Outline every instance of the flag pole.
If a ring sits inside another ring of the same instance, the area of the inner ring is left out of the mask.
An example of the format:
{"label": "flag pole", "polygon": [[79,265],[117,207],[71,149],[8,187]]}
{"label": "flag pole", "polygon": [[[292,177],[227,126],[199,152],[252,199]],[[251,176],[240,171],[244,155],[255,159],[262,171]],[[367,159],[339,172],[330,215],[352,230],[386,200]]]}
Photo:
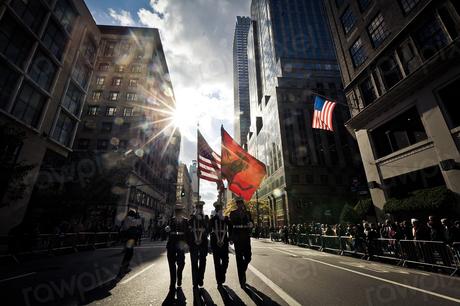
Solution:
{"label": "flag pole", "polygon": [[[195,206],[199,205],[200,199],[200,171],[198,166],[197,173],[197,195],[198,193],[197,199],[197,203],[195,203]],[[197,121],[197,161],[199,166],[199,153],[198,146],[199,128],[199,121]]]}

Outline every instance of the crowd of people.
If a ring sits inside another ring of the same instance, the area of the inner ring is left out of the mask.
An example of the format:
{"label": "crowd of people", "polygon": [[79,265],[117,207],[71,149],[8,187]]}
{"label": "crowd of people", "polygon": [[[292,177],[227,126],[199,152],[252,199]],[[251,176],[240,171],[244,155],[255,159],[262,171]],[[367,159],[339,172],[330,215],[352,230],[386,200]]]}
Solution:
{"label": "crowd of people", "polygon": [[367,240],[372,240],[380,238],[402,240],[412,240],[441,241],[450,244],[456,242],[460,242],[460,219],[453,222],[446,218],[440,219],[434,216],[429,216],[427,223],[415,218],[409,221],[405,220],[400,222],[388,220],[382,223],[376,223],[365,221],[358,224],[337,224],[333,225],[316,223],[293,224],[289,226],[285,226],[276,228],[270,228],[270,236],[274,241],[275,237],[280,239],[286,243],[292,243],[297,234],[314,234],[326,236],[345,236],[355,238],[361,238]]}

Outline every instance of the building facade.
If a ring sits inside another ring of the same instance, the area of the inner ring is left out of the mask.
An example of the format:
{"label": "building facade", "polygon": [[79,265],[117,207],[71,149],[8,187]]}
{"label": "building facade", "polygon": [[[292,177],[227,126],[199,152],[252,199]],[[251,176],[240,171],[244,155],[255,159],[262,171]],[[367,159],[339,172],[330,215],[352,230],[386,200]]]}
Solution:
{"label": "building facade", "polygon": [[352,117],[345,125],[356,135],[374,205],[381,211],[389,198],[407,196],[410,192],[431,187],[444,186],[458,194],[460,190],[459,150],[460,146],[460,109],[455,98],[455,90],[460,86],[459,44],[460,22],[460,6],[458,1],[398,0],[337,1],[328,0],[326,5],[330,21],[346,95]]}
{"label": "building facade", "polygon": [[258,200],[268,202],[270,210],[270,222],[272,226],[278,226],[313,220],[318,221],[333,221],[328,216],[337,217],[350,195],[351,182],[359,178],[361,163],[355,142],[344,127],[344,122],[349,119],[348,108],[337,106],[334,115],[334,133],[312,129],[313,100],[315,95],[323,95],[343,103],[340,75],[334,52],[332,40],[322,0],[295,0],[285,1],[263,0],[253,0],[251,4],[251,23],[248,39],[248,49],[251,127],[248,136],[249,152],[267,165],[267,177],[257,192]]}
{"label": "building facade", "polygon": [[194,206],[192,201],[193,199],[192,180],[186,165],[181,163],[179,167],[178,175],[177,180],[177,191],[176,193],[177,203],[182,205],[184,209],[185,216],[190,216],[193,212],[193,208]]}
{"label": "building facade", "polygon": [[95,73],[90,83],[89,94],[74,148],[75,152],[83,156],[90,152],[101,158],[104,169],[127,171],[126,183],[119,182],[121,200],[117,207],[115,222],[120,223],[130,208],[138,211],[146,229],[155,220],[163,216],[169,218],[172,214],[176,199],[176,188],[178,168],[178,157],[180,149],[180,135],[172,123],[171,114],[174,110],[174,95],[158,29],[112,26],[99,26],[101,38]]}
{"label": "building facade", "polygon": [[247,41],[251,20],[249,17],[244,17],[238,16],[236,23],[233,41],[233,66],[234,88],[234,125],[235,139],[243,148],[247,149],[247,137],[250,125],[250,114],[249,91],[248,65]]}
{"label": "building facade", "polygon": [[[49,152],[65,158],[70,153],[81,117],[85,99],[95,63],[98,45],[100,40],[100,33],[88,9],[82,0],[37,0],[31,1],[8,0],[0,2],[0,122],[3,132],[11,130],[22,135],[18,142],[1,142],[2,186],[0,192],[0,234],[6,234],[9,230],[22,222],[44,157]],[[30,165],[34,167],[18,180],[14,179],[16,165]],[[15,180],[14,186],[24,184],[24,189],[15,192],[21,194],[21,198],[15,198],[7,191],[15,190],[11,180]]]}
{"label": "building facade", "polygon": [[199,182],[198,184],[199,177],[198,179],[198,164],[196,160],[193,160],[191,165],[189,167],[189,173],[191,178],[192,188],[192,200],[194,206],[199,201],[198,186]]}

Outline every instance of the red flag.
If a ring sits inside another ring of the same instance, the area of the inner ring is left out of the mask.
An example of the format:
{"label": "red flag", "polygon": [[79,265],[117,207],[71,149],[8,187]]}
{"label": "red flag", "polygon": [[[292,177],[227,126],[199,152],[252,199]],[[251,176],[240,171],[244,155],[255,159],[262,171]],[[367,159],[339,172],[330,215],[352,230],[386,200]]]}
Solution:
{"label": "red flag", "polygon": [[248,153],[232,139],[230,135],[221,127],[222,140],[221,173],[228,182],[228,189],[245,200],[249,201],[258,188],[266,174],[266,166]]}

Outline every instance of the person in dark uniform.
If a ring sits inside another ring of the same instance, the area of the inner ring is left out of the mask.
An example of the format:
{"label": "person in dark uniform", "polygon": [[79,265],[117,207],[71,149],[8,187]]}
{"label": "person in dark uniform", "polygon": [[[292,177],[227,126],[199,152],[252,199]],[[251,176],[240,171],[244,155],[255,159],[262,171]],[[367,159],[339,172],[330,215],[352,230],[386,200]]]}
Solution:
{"label": "person in dark uniform", "polygon": [[236,201],[237,209],[230,213],[230,221],[232,225],[231,239],[234,243],[235,249],[235,253],[237,265],[239,281],[242,288],[246,288],[246,271],[251,259],[252,254],[251,251],[250,235],[253,225],[252,219],[250,214],[247,210],[243,199],[237,197]]}
{"label": "person in dark uniform", "polygon": [[126,242],[124,252],[124,257],[123,257],[118,276],[120,277],[127,273],[129,265],[134,253],[134,248],[136,241],[138,238],[138,227],[140,224],[140,220],[137,216],[136,211],[132,210],[129,210],[125,218],[122,223],[121,230],[125,234]]}
{"label": "person in dark uniform", "polygon": [[218,286],[218,288],[222,288],[222,286],[225,282],[226,278],[226,272],[228,267],[229,261],[229,233],[231,226],[229,218],[223,215],[223,203],[219,201],[214,203],[215,211],[215,215],[211,218],[209,226],[211,245],[213,255],[215,270],[216,279]]}
{"label": "person in dark uniform", "polygon": [[189,243],[191,260],[192,272],[192,280],[194,289],[195,288],[204,286],[204,277],[206,265],[206,258],[208,251],[208,224],[203,213],[203,208],[204,202],[200,200],[195,206],[195,213],[190,217],[189,224]]}
{"label": "person in dark uniform", "polygon": [[185,253],[188,249],[187,242],[188,221],[183,214],[183,205],[175,205],[175,216],[173,216],[165,228],[165,232],[169,235],[167,243],[167,256],[170,274],[170,292],[175,292],[176,286],[176,280],[177,282],[177,287],[182,287],[182,274],[185,264]]}

